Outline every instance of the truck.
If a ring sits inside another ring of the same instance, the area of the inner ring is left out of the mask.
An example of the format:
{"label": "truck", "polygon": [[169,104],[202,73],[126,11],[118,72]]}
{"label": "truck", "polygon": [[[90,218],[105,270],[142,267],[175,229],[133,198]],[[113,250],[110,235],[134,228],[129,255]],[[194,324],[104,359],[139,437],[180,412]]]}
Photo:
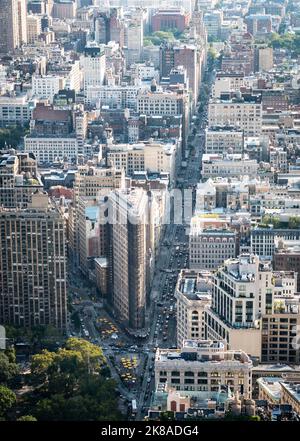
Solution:
{"label": "truck", "polygon": [[135,415],[137,412],[137,404],[135,399],[133,399],[131,403],[132,411],[132,415]]}

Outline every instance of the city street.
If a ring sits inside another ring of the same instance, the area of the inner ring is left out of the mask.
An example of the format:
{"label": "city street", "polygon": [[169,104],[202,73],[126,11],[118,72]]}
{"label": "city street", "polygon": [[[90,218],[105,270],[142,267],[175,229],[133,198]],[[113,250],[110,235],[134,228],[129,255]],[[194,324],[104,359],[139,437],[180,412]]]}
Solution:
{"label": "city street", "polygon": [[[154,386],[153,363],[154,359],[152,355],[157,347],[168,348],[176,347],[176,303],[174,295],[178,274],[181,269],[188,267],[188,225],[175,225],[172,223],[166,227],[164,240],[162,243],[151,295],[153,303],[150,315],[152,323],[148,344],[148,348],[154,348],[149,353],[142,386],[140,393],[138,409],[136,419],[139,420],[145,415],[151,400],[151,395],[154,391]],[[186,167],[180,171],[178,175],[181,179],[183,189],[187,189],[195,187],[200,179],[201,163],[204,146],[204,131],[207,109],[199,115],[199,123],[196,129],[196,133],[191,142],[193,154],[188,155]],[[212,82],[213,74],[210,74],[210,82]],[[172,316],[170,313],[170,308],[172,308]]]}
{"label": "city street", "polygon": [[[137,414],[131,417],[140,420],[145,416],[150,405],[155,386],[154,372],[155,348],[176,348],[177,344],[176,325],[176,311],[175,288],[180,270],[189,266],[188,258],[188,237],[190,217],[185,214],[192,215],[192,210],[185,210],[183,222],[179,223],[178,218],[171,218],[171,222],[166,225],[160,249],[150,295],[150,303],[146,316],[146,322],[149,329],[149,335],[146,340],[140,341],[125,334],[123,330],[118,329],[118,335],[122,338],[123,346],[119,347],[112,339],[104,341],[95,324],[96,319],[101,308],[101,304],[86,301],[95,295],[95,290],[86,286],[74,273],[70,284],[69,291],[73,298],[80,298],[79,304],[73,304],[74,308],[79,311],[81,323],[84,331],[94,343],[98,344],[102,347],[110,368],[112,376],[116,381],[124,402],[130,404],[131,400],[136,399],[137,403]],[[207,104],[202,113],[197,115],[197,122],[193,123],[188,145],[186,160],[177,174],[178,186],[182,191],[182,197],[184,201],[184,190],[192,190],[193,210],[195,202],[195,189],[200,179],[202,154],[204,149],[205,135],[204,131],[207,119]],[[130,350],[134,352],[140,357],[139,367],[136,371],[137,381],[131,386],[125,385],[120,376],[121,369],[116,362],[118,354],[126,356]],[[211,72],[209,80],[210,85],[214,77]],[[119,324],[110,318],[117,328]]]}

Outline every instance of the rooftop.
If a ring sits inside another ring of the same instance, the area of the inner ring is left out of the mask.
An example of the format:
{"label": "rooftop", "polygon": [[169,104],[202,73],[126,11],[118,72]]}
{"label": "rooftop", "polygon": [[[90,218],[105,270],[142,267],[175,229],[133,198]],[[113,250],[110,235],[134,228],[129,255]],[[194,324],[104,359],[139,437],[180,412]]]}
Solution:
{"label": "rooftop", "polygon": [[204,130],[207,132],[223,132],[221,133],[228,132],[234,132],[243,134],[243,130],[241,128],[234,126],[229,126],[223,125],[225,126],[214,126],[208,127]]}
{"label": "rooftop", "polygon": [[282,377],[262,377],[257,380],[258,383],[261,388],[265,390],[265,391],[274,401],[278,402],[280,401],[281,393],[281,388],[280,381],[282,381]]}
{"label": "rooftop", "polygon": [[279,363],[275,364],[260,364],[256,366],[253,367],[253,372],[279,372],[277,373],[286,372],[295,372],[300,373],[300,366],[294,365],[293,366],[282,363]]}
{"label": "rooftop", "polygon": [[89,206],[85,208],[85,216],[90,220],[92,220],[97,221],[99,218],[99,206],[95,205],[97,206]]}
{"label": "rooftop", "polygon": [[202,161],[203,163],[207,163],[228,162],[239,162],[246,163],[244,162],[250,163],[257,164],[256,160],[249,159],[249,156],[246,154],[237,154],[239,153],[233,154],[219,154],[217,153],[213,154],[209,153],[205,153],[202,157]]}
{"label": "rooftop", "polygon": [[186,299],[193,301],[199,301],[210,302],[211,296],[210,294],[211,290],[211,282],[212,274],[208,271],[203,270],[203,271],[198,272],[191,270],[182,270],[179,276],[177,284],[177,291],[181,293]]}
{"label": "rooftop", "polygon": [[282,387],[282,388],[286,390],[289,394],[290,395],[300,404],[300,383],[292,383],[282,382],[280,383]]}
{"label": "rooftop", "polygon": [[220,98],[215,98],[210,100],[210,104],[229,104],[227,103],[236,104],[261,104],[262,99],[261,95],[256,95],[244,94],[233,96],[229,94],[221,94]]}
{"label": "rooftop", "polygon": [[178,362],[182,363],[187,362],[190,364],[191,362],[210,363],[218,364],[223,363],[242,364],[247,365],[252,367],[252,362],[246,353],[242,351],[232,350],[226,350],[224,341],[200,340],[184,340],[182,346],[182,350],[174,349],[158,349],[156,353],[156,362],[163,362],[174,361],[174,368]]}

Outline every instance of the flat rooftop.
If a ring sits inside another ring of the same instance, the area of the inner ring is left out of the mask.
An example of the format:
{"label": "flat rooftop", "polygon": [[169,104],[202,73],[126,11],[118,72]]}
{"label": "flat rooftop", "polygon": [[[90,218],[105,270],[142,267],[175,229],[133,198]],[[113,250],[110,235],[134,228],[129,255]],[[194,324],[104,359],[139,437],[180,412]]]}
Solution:
{"label": "flat rooftop", "polygon": [[286,390],[299,404],[300,402],[300,384],[299,382],[295,383],[281,382],[281,384],[282,388]]}
{"label": "flat rooftop", "polygon": [[260,387],[264,389],[267,394],[275,401],[280,401],[281,395],[281,386],[280,382],[282,381],[282,377],[262,377],[257,380],[258,383]]}

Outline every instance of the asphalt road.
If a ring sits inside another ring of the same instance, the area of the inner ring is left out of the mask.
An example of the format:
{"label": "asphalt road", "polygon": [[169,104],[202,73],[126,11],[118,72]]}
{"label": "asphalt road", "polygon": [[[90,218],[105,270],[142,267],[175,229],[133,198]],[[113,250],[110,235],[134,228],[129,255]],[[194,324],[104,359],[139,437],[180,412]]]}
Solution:
{"label": "asphalt road", "polygon": [[[86,308],[78,306],[84,326],[89,332],[91,339],[103,347],[111,370],[112,376],[118,383],[118,387],[124,398],[129,401],[135,398],[137,402],[137,410],[136,419],[141,420],[147,412],[155,386],[154,373],[154,360],[156,348],[161,347],[169,348],[176,347],[176,304],[174,295],[178,274],[181,269],[188,267],[188,243],[189,217],[184,225],[171,223],[166,226],[157,263],[150,296],[151,302],[146,318],[150,330],[148,340],[138,343],[132,339],[132,345],[124,348],[125,353],[130,348],[138,353],[141,360],[138,375],[143,380],[136,384],[134,389],[129,389],[123,385],[116,369],[109,357],[121,351],[110,342],[103,342],[99,333],[94,325],[95,313],[93,306]],[[177,175],[182,189],[194,189],[200,180],[201,174],[201,162],[204,149],[204,132],[207,116],[207,105],[202,114],[197,114],[198,118],[194,126],[196,133],[188,143],[192,145],[187,160],[187,166],[178,171]],[[71,288],[71,294],[78,291],[83,299],[90,297],[83,283],[75,282]],[[195,201],[193,197],[193,208]],[[126,336],[127,341],[131,339]]]}
{"label": "asphalt road", "polygon": [[[135,419],[140,420],[145,415],[146,411],[150,404],[152,395],[155,389],[155,384],[153,372],[154,365],[153,360],[153,355],[156,347],[160,347],[171,348],[176,346],[176,303],[174,295],[178,274],[182,268],[188,267],[188,237],[189,225],[188,218],[186,225],[177,225],[171,224],[167,226],[164,239],[162,243],[151,295],[152,303],[152,307],[150,314],[152,323],[148,346],[150,350],[144,375],[144,378],[138,401],[138,411]],[[196,128],[196,133],[191,142],[193,148],[190,151],[187,160],[187,165],[179,171],[178,176],[183,189],[188,189],[195,188],[201,177],[201,163],[205,145],[205,129],[207,121],[207,104],[204,108],[204,112],[198,115],[198,120],[194,127]],[[213,73],[210,76],[210,82],[213,82]],[[194,210],[195,197],[193,200],[193,208]],[[174,308],[170,314],[170,307]]]}

